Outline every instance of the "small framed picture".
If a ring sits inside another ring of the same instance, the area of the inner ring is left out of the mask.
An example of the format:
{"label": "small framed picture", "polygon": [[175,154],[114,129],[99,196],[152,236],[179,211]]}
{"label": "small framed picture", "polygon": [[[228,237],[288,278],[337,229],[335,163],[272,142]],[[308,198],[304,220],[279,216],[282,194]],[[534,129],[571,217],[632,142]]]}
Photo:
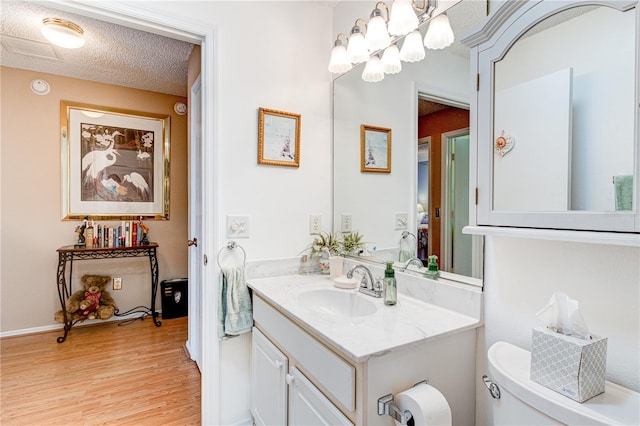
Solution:
{"label": "small framed picture", "polygon": [[301,118],[300,114],[291,113],[263,108],[259,108],[258,151],[258,164],[262,164],[292,167],[299,167],[300,161],[300,122]]}
{"label": "small framed picture", "polygon": [[391,129],[367,125],[362,124],[361,127],[361,172],[368,172],[391,173],[391,148],[392,140]]}

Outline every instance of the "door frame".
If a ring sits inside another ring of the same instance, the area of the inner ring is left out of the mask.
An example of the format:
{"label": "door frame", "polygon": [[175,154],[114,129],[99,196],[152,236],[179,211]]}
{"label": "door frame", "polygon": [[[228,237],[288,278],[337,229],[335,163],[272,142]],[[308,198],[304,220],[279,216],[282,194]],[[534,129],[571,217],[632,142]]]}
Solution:
{"label": "door frame", "polygon": [[443,269],[450,270],[452,266],[452,254],[451,252],[453,243],[451,234],[449,231],[451,224],[451,215],[450,206],[451,198],[449,192],[449,188],[451,184],[451,177],[450,168],[452,152],[449,140],[461,136],[469,135],[470,128],[466,127],[441,134],[441,163],[441,170],[445,171],[443,180],[441,178],[441,217],[442,219],[440,245],[441,263]]}
{"label": "door frame", "polygon": [[[219,183],[218,170],[216,161],[218,148],[217,126],[219,109],[214,94],[218,86],[216,65],[217,39],[216,28],[209,24],[194,22],[162,14],[137,5],[107,2],[94,3],[64,2],[57,0],[44,0],[44,6],[85,16],[201,45],[202,116],[201,139],[203,161],[213,167],[203,168],[201,177],[203,198],[202,203],[203,214],[202,241],[203,262],[202,271],[202,295],[201,308],[205,306],[216,306],[217,296],[215,291],[216,273],[215,262],[207,268],[207,253],[215,253],[218,245],[215,226],[219,214],[216,208],[218,204],[216,187]],[[202,309],[201,327],[202,339],[201,411],[201,424],[219,424],[220,402],[220,355],[217,337],[217,311],[213,309]],[[203,238],[210,234],[213,238]]]}

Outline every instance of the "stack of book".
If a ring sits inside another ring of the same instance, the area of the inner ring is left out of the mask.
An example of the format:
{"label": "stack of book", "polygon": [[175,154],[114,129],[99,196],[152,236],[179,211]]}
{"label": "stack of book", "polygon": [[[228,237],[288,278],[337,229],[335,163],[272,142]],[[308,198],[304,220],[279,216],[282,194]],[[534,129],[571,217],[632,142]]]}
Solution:
{"label": "stack of book", "polygon": [[96,223],[95,221],[89,221],[85,230],[85,242],[87,248],[101,248],[124,247],[134,247],[140,245],[143,235],[142,229],[139,222],[135,221],[122,221],[121,225],[117,226],[110,226]]}

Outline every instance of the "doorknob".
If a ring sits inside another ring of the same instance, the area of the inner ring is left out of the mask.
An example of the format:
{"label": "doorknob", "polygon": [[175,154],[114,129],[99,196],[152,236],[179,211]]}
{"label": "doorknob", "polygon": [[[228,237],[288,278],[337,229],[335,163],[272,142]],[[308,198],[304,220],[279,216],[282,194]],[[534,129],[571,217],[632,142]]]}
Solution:
{"label": "doorknob", "polygon": [[194,237],[193,240],[188,240],[188,246],[196,246],[196,247],[198,246],[198,242],[197,238]]}

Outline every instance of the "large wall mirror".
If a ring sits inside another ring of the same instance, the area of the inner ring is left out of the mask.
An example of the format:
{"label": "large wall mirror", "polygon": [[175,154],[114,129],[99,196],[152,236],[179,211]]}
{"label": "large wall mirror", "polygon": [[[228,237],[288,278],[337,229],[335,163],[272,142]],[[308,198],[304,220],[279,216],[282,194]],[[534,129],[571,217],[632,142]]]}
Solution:
{"label": "large wall mirror", "polygon": [[[482,270],[482,237],[465,235],[460,230],[469,223],[469,95],[471,84],[468,48],[457,43],[443,50],[427,50],[425,59],[416,63],[402,63],[402,71],[374,84],[362,81],[363,64],[334,79],[334,232],[343,232],[342,224],[346,222],[363,236],[370,259],[382,262],[394,261],[401,265],[408,257],[401,252],[408,250],[426,262],[428,255],[437,254],[445,278],[481,284]],[[371,173],[361,170],[361,145],[360,130],[362,125],[391,129],[391,161],[389,173]],[[447,11],[455,36],[479,24],[486,15],[486,2],[461,1]],[[336,6],[336,13],[352,17],[367,16],[375,2],[342,2]]]}
{"label": "large wall mirror", "polygon": [[484,41],[476,34],[470,36],[470,40],[482,40],[476,49],[481,81],[478,102],[479,193],[478,224],[559,229],[640,232],[638,209],[639,110],[638,77],[639,18],[637,1],[597,2],[544,1],[510,6],[514,13],[503,18],[510,21],[489,37],[490,25],[485,25]]}

